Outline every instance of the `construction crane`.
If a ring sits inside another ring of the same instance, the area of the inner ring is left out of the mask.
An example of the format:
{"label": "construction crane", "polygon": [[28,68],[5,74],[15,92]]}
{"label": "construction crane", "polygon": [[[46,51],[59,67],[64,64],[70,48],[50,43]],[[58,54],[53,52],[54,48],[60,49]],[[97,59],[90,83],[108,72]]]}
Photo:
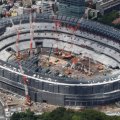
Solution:
{"label": "construction crane", "polygon": [[20,34],[21,26],[21,21],[20,19],[20,23],[18,27],[15,27],[15,26],[12,19],[10,19],[11,22],[13,27],[16,32],[17,36],[16,41],[16,51],[15,56],[17,60],[20,59],[18,60],[25,59],[27,56],[26,55],[20,52],[19,45]]}
{"label": "construction crane", "polygon": [[72,57],[71,63],[72,61],[71,68],[74,69],[76,64],[78,63],[79,59],[80,58],[75,57],[73,59]]}
{"label": "construction crane", "polygon": [[21,21],[20,19],[20,24],[18,28],[15,28],[15,26],[12,20],[13,19],[10,19],[13,27],[14,27],[15,30],[17,34],[16,45],[16,59],[21,59],[21,54],[19,49],[19,45],[20,33],[20,29]]}
{"label": "construction crane", "polygon": [[53,43],[52,46],[50,49],[48,60],[48,64],[49,63],[50,57],[52,53],[53,47]]}
{"label": "construction crane", "polygon": [[[26,106],[27,105],[31,105],[31,101],[30,97],[28,93],[28,80],[24,73],[24,70],[23,69],[19,58],[22,58],[20,57],[21,55],[19,48],[19,44],[20,32],[20,25],[19,28],[15,28],[14,24],[12,20],[11,18],[11,20],[12,24],[17,33],[16,46],[16,56],[18,64],[19,65],[20,71],[23,75],[22,77],[23,79],[25,91],[26,100],[25,101]],[[20,20],[20,24],[21,26],[21,22]]]}
{"label": "construction crane", "polygon": [[20,72],[24,75],[22,77],[24,85],[25,91],[25,96],[26,100],[25,98],[25,104],[30,106],[32,103],[31,104],[31,99],[28,92],[28,86],[29,82],[26,75],[24,74],[24,70],[23,69],[20,61],[18,61],[18,66],[19,64]]}
{"label": "construction crane", "polygon": [[[73,39],[75,39],[75,34],[78,29],[80,25],[78,22],[76,26],[70,26],[68,25],[67,29],[69,30],[71,34],[70,38],[68,42],[70,42],[70,46],[69,49],[72,49],[73,48],[73,44],[72,43]],[[69,52],[69,56],[71,56],[70,59],[72,56],[72,52]]]}
{"label": "construction crane", "polygon": [[75,34],[78,29],[79,29],[80,25],[78,22],[77,25],[73,27],[74,26],[68,26],[68,28],[71,32],[72,35],[71,38],[75,37]]}
{"label": "construction crane", "polygon": [[[68,59],[72,57],[71,52],[69,53],[65,53],[63,52],[65,47],[67,46],[63,46],[63,49],[61,51],[57,48],[59,47],[57,46],[55,54],[57,55],[61,55],[62,58]],[[57,21],[54,15],[53,20],[55,24],[55,31],[58,31],[58,28],[61,27],[61,23],[58,19]],[[57,42],[58,44],[58,39]]]}
{"label": "construction crane", "polygon": [[19,29],[17,29],[17,33],[16,46],[16,58],[19,59],[20,59],[20,58],[21,54],[20,56],[19,44],[20,33]]}
{"label": "construction crane", "polygon": [[86,51],[84,55],[86,57],[88,57],[88,76],[90,76],[94,73],[91,72],[91,61],[92,55],[90,53],[86,53]]}
{"label": "construction crane", "polygon": [[33,27],[32,16],[32,12],[31,14],[32,10],[30,8],[30,56],[33,56],[33,40],[34,32]]}
{"label": "construction crane", "polygon": [[[61,24],[59,20],[56,20],[55,16],[53,16],[53,20],[55,25],[54,29],[57,33],[59,27],[61,27]],[[55,53],[57,55],[59,55],[58,43],[58,39],[56,39],[56,43],[57,45]]]}

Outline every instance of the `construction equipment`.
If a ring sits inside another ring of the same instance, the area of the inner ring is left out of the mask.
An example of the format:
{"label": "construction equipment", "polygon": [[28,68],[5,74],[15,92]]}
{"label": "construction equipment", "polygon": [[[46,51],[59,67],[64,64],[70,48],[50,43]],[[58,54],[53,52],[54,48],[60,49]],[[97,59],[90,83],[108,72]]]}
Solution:
{"label": "construction equipment", "polygon": [[57,21],[54,15],[53,17],[52,17],[55,24],[55,30],[58,30],[59,27],[61,27],[61,23],[58,19]]}
{"label": "construction equipment", "polygon": [[61,55],[61,54],[58,48],[56,48],[54,54],[58,56]]}
{"label": "construction equipment", "polygon": [[57,31],[58,27],[61,27],[61,25],[60,21],[55,21],[55,28]]}
{"label": "construction equipment", "polygon": [[71,62],[72,60],[71,68],[73,68],[74,69],[76,64],[78,63],[79,59],[76,57],[72,58]]}
{"label": "construction equipment", "polygon": [[52,46],[50,49],[48,60],[48,64],[49,62],[49,61],[53,48],[53,43]]}
{"label": "construction equipment", "polygon": [[[70,51],[68,54],[68,52],[66,53],[63,52],[65,47],[66,47],[65,45],[64,48],[61,50],[58,49],[58,47],[56,48],[55,55],[60,56],[64,59],[68,59],[72,57],[73,57]],[[60,26],[61,28],[61,24],[60,21],[55,19],[55,15],[53,18],[53,20],[55,23],[55,31],[57,31]],[[57,41],[58,43],[58,40]]]}
{"label": "construction equipment", "polygon": [[13,19],[10,19],[13,27],[14,27],[15,30],[17,34],[16,45],[16,59],[20,59],[18,60],[22,59],[22,58],[19,48],[19,43],[20,33],[20,29],[21,21],[20,19],[20,24],[18,28],[15,28],[14,24],[12,20]]}
{"label": "construction equipment", "polygon": [[32,15],[31,11],[32,11],[30,8],[30,56],[33,56],[33,40],[34,32],[33,28]]}
{"label": "construction equipment", "polygon": [[57,47],[56,49],[54,53],[54,54],[58,56],[62,56],[63,52],[64,54],[64,48],[67,46],[64,46],[62,50],[59,50]]}
{"label": "construction equipment", "polygon": [[74,57],[72,53],[70,52],[68,52],[64,53],[66,52],[62,53],[62,58],[65,59],[69,59],[73,57]]}
{"label": "construction equipment", "polygon": [[12,55],[15,55],[17,61],[18,60],[26,59],[27,56],[21,53],[19,47],[19,41],[20,37],[21,23],[21,19],[20,22],[19,26],[15,28],[14,24],[12,20],[12,19],[9,20],[11,21],[13,28],[14,26],[14,30],[15,30],[17,35],[16,44],[16,53]]}
{"label": "construction equipment", "polygon": [[23,75],[22,77],[23,79],[25,91],[25,95],[26,99],[25,100],[25,104],[30,106],[31,105],[32,105],[30,97],[28,93],[28,82],[29,82],[26,75],[25,76],[24,71],[20,62],[19,60],[18,62],[20,70]]}
{"label": "construction equipment", "polygon": [[104,66],[102,65],[98,65],[97,68],[99,71],[104,70]]}
{"label": "construction equipment", "polygon": [[[65,52],[67,53],[63,52],[65,47],[66,47],[65,45],[64,48],[61,50],[58,49],[58,47],[57,45],[56,51],[54,53],[55,55],[60,56],[64,59],[68,59],[73,57],[74,56],[70,53],[72,52]],[[55,30],[57,33],[58,28],[61,27],[61,22],[60,21],[55,19],[55,16],[53,16],[53,20],[55,23]],[[77,31],[78,26],[74,28],[74,27],[69,28],[72,30],[72,34],[75,34],[76,29]],[[58,44],[58,39],[57,42]]]}
{"label": "construction equipment", "polygon": [[[25,94],[26,98],[25,103],[27,105],[31,105],[30,95],[29,97],[28,92],[28,85],[27,87],[28,83],[28,80],[24,73],[22,66],[20,62],[20,61],[23,57],[23,55],[21,55],[19,48],[19,44],[20,30],[20,25],[19,28],[15,28],[14,25],[13,20],[12,22],[12,18],[11,20],[12,24],[15,29],[17,33],[16,46],[16,57],[20,70],[20,72],[24,75],[22,76],[23,78],[24,86],[25,90]],[[20,23],[21,25],[21,20]]]}
{"label": "construction equipment", "polygon": [[[73,41],[75,38],[76,37],[75,34],[78,29],[80,25],[79,23],[75,26],[70,26],[66,27],[68,28],[68,31],[69,29],[71,34],[72,34],[68,42],[70,43],[70,45],[69,49],[74,49],[73,48]],[[71,51],[72,51],[73,50],[71,50]]]}
{"label": "construction equipment", "polygon": [[[59,20],[56,20],[55,16],[53,16],[53,20],[55,25],[55,29],[53,29],[57,32],[59,27],[61,27],[61,24]],[[55,55],[59,55],[60,52],[58,48],[58,41],[60,40],[56,39],[56,43],[57,45],[55,53]]]}
{"label": "construction equipment", "polygon": [[65,68],[64,71],[65,75],[71,75],[72,73],[72,69],[70,68]]}

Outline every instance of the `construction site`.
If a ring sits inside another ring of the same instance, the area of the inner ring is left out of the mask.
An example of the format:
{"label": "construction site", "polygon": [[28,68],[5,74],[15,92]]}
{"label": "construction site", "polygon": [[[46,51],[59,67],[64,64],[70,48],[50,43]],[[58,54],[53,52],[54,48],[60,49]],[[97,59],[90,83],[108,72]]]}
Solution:
{"label": "construction site", "polygon": [[[96,35],[94,31],[98,31],[101,25],[95,27],[96,23],[86,20],[83,18],[78,19],[61,16],[49,16],[40,14],[33,15],[30,8],[30,14],[16,17],[12,18],[5,18],[6,22],[2,22],[1,24],[5,24],[5,26],[0,28],[1,34],[0,65],[0,73],[1,77],[0,82],[0,87],[7,90],[25,97],[24,101],[25,105],[32,106],[32,101],[43,103],[56,105],[63,106],[77,106],[81,107],[103,105],[112,103],[119,99],[119,69],[120,65],[119,56],[119,43],[105,36],[101,36],[106,33],[108,35],[108,29],[101,34],[101,29]],[[113,35],[116,39],[120,38]],[[4,33],[2,32],[4,27]],[[110,43],[107,41],[111,41]]]}
{"label": "construction site", "polygon": [[[90,78],[91,78],[97,75],[102,75],[105,73],[110,73],[111,69],[106,69],[106,66],[99,62],[94,60],[91,56],[85,57],[87,56],[82,55],[82,53],[79,55],[77,55],[73,53],[58,49],[59,48],[40,48],[40,52],[39,54],[33,51],[34,55],[31,57],[29,54],[29,50],[25,50],[28,52],[22,51],[21,55],[16,59],[20,59],[18,60],[21,61],[22,65],[26,63],[35,57],[35,61],[33,61],[34,66],[36,66],[36,68],[34,72],[36,72],[50,75],[62,77],[68,77],[76,79],[80,79],[81,77]],[[14,61],[18,62],[14,58],[12,62],[12,57],[10,60],[11,63],[14,63]]]}
{"label": "construction site", "polygon": [[[89,107],[108,113],[112,111],[116,113],[120,110],[120,102],[119,104],[120,96],[120,52],[120,43],[118,42],[120,39],[120,32],[115,29],[107,27],[104,25],[85,19],[87,15],[85,10],[83,17],[79,18],[55,15],[50,15],[42,13],[38,14],[36,13],[32,13],[32,8],[27,8],[29,14],[14,17],[6,18],[0,21],[0,100],[4,107],[5,114],[6,117],[10,117],[15,111],[20,112],[24,111],[29,108],[37,114],[41,114],[45,112],[51,111],[60,106],[63,106],[67,108],[71,108],[79,110]],[[118,101],[116,105],[116,101]]]}
{"label": "construction site", "polygon": [[[54,43],[51,43],[51,47],[44,47],[42,42],[38,43],[39,44],[38,47],[34,48],[33,49],[34,39],[34,17],[32,17],[32,13],[30,13],[29,21],[30,23],[30,39],[29,48],[24,50],[20,51],[20,43],[19,45],[20,38],[21,20],[19,26],[15,28],[15,26],[11,18],[11,21],[13,29],[15,29],[17,36],[15,48],[17,50],[12,49],[11,47],[6,50],[11,54],[11,55],[7,61],[12,64],[15,65],[19,66],[19,67],[23,74],[23,68],[25,68],[30,69],[31,66],[34,66],[35,69],[32,68],[31,70],[34,72],[40,73],[52,76],[57,76],[67,78],[79,79],[84,78],[86,79],[91,78],[95,76],[99,76],[104,75],[111,73],[112,69],[108,68],[107,66],[100,62],[94,59],[92,54],[91,53],[83,52],[85,53],[80,52],[79,54],[72,52],[74,43],[72,43],[72,39],[76,38],[75,37],[75,34],[78,29],[80,29],[80,25],[78,23],[76,26],[72,26],[68,25],[66,29],[71,32],[70,41],[69,39],[70,44],[65,44],[62,49],[59,49],[59,45],[60,43],[57,37]],[[57,31],[56,32],[52,33],[52,36],[56,36],[54,37],[61,35],[57,32],[60,28],[61,30],[61,22],[55,19],[55,16],[52,17],[54,24],[53,30]],[[79,46],[85,49],[89,49],[90,48],[86,45],[82,44]],[[70,51],[66,51],[65,48],[68,48],[69,50]],[[49,26],[45,26],[46,29]],[[32,61],[32,63],[30,63],[28,62]],[[27,64],[28,63],[28,66],[26,66]],[[83,19],[82,17],[81,20]],[[46,32],[45,35],[47,34]]]}

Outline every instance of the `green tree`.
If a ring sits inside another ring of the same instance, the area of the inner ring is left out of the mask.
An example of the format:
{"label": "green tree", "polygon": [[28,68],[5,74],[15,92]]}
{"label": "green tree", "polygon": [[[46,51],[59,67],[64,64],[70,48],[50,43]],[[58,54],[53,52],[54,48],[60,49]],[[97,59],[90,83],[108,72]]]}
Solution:
{"label": "green tree", "polygon": [[82,120],[80,116],[76,115],[73,115],[72,118],[72,120]]}
{"label": "green tree", "polygon": [[37,120],[37,116],[34,115],[34,111],[33,113],[30,109],[27,109],[26,112],[16,113],[15,113],[11,116],[10,120]]}
{"label": "green tree", "polygon": [[59,107],[61,108],[56,108],[58,109],[51,111],[53,112],[48,112],[44,113],[41,115],[34,115],[34,113],[29,110],[31,109],[26,110],[26,112],[18,113],[14,113],[10,119],[11,120],[120,120],[120,117],[118,116],[108,116],[105,114],[101,112],[90,109],[84,110],[81,112],[76,112],[72,110],[68,109],[67,111],[65,108]]}
{"label": "green tree", "polygon": [[114,11],[111,12],[102,16],[98,15],[100,16],[96,19],[97,21],[102,23],[105,24],[115,26],[112,24],[113,20],[114,20],[119,17],[119,13],[118,12],[114,10]]}

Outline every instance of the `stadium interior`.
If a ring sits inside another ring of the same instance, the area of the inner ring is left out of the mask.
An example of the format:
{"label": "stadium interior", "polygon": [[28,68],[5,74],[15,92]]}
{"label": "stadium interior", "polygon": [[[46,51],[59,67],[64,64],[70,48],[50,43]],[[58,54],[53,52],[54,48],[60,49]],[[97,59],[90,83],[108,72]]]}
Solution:
{"label": "stadium interior", "polygon": [[[34,34],[33,32],[32,51],[30,48],[31,32],[30,34],[31,27],[29,23],[29,16],[24,16],[14,17],[10,19],[5,17],[5,20],[1,20],[0,23],[1,27],[0,28],[1,33],[0,42],[0,61],[1,59],[0,66],[1,70],[6,69],[6,65],[9,70],[7,78],[13,79],[10,70],[19,73],[19,61],[26,75],[34,77],[37,81],[41,81],[43,78],[42,84],[45,80],[45,82],[54,82],[50,84],[61,84],[67,83],[68,87],[70,83],[73,86],[77,84],[84,86],[92,86],[106,84],[111,84],[119,80],[120,66],[120,31],[111,27],[106,26],[99,23],[93,22],[89,20],[80,19],[63,16],[55,16],[55,17],[42,15],[33,16],[33,28]],[[91,99],[99,99],[97,98],[92,98],[93,96],[90,98],[90,102],[82,102],[85,100],[80,100],[80,102],[74,102],[74,104],[72,100],[69,101],[70,98],[64,98],[65,102],[60,102],[63,100],[56,101],[55,103],[51,102],[52,100],[48,103],[65,105],[79,105],[84,106],[96,104],[102,104]],[[116,87],[108,87],[111,89],[107,89],[104,85],[103,91],[99,91],[98,93],[110,92],[110,94],[113,94],[112,90],[114,91],[119,90],[119,85]],[[33,99],[36,101],[49,101],[47,98],[41,99],[37,99],[34,95]],[[81,94],[85,97],[86,94],[88,95],[88,90],[84,94],[79,92],[76,90],[75,94],[79,95]],[[46,88],[38,86],[38,88],[47,91],[52,92],[55,90],[50,91]],[[118,97],[111,98],[111,100],[120,99],[119,95]],[[70,94],[74,97],[74,92],[65,93],[66,94]],[[109,98],[108,98],[103,95],[102,97],[106,97],[105,98],[108,103]],[[4,79],[5,76],[1,71],[1,75]],[[31,84],[32,87],[36,88],[36,85]],[[57,93],[64,93],[65,90]],[[91,92],[90,95],[95,93],[95,89],[94,92]],[[23,83],[18,80],[17,83]],[[17,34],[18,29],[19,31],[19,35]],[[19,41],[16,42],[19,37]],[[103,98],[100,98],[98,101]],[[85,98],[83,99],[89,99]]]}

